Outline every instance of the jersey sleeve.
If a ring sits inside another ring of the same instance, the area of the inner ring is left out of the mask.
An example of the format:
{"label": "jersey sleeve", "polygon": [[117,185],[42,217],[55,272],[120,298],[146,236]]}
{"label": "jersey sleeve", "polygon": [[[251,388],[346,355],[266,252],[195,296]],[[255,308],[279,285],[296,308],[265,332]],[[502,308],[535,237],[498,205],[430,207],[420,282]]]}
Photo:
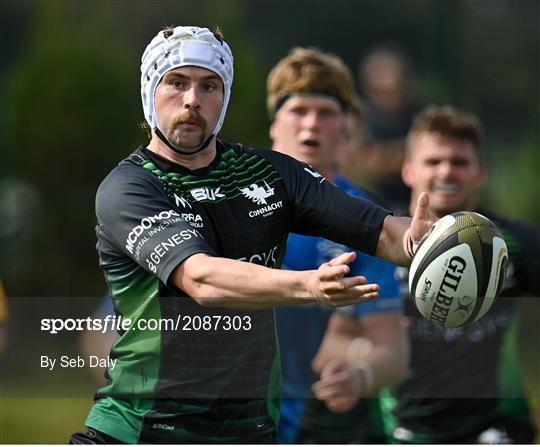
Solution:
{"label": "jersey sleeve", "polygon": [[202,234],[181,217],[151,173],[126,163],[120,165],[112,171],[99,187],[96,197],[96,206],[98,242],[98,249],[101,255],[115,249],[120,251],[145,269],[159,278],[163,283],[167,283],[170,275],[177,266],[186,259],[196,253],[214,254]]}
{"label": "jersey sleeve", "polygon": [[291,231],[296,233],[314,236],[320,236],[351,247],[371,255],[375,252],[384,219],[391,213],[367,200],[350,196],[328,181],[310,166],[283,154],[270,151],[269,158],[282,177],[294,209]]}

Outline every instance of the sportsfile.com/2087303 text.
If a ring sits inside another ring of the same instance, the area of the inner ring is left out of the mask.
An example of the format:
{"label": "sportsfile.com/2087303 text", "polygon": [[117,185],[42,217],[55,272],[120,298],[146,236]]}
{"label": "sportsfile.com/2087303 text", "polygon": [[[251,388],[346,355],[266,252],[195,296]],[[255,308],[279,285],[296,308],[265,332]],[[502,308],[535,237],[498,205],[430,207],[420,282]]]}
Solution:
{"label": "sportsfile.com/2087303 text", "polygon": [[175,318],[158,318],[148,319],[140,318],[135,321],[121,316],[108,315],[102,318],[89,317],[85,318],[42,318],[40,330],[54,335],[64,331],[97,331],[104,333],[109,331],[154,330],[165,331],[169,330],[182,331],[249,331],[252,327],[251,317],[246,315],[242,316],[236,315],[179,315]]}

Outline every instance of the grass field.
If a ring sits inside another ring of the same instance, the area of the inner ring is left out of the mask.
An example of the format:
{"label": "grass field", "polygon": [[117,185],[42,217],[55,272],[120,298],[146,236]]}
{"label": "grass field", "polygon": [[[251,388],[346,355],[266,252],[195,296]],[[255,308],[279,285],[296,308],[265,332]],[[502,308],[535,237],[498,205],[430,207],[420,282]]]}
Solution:
{"label": "grass field", "polygon": [[86,398],[30,398],[26,397],[8,398],[0,398],[0,444],[67,444],[70,434],[84,429],[84,422],[92,403],[92,396],[90,395]]}

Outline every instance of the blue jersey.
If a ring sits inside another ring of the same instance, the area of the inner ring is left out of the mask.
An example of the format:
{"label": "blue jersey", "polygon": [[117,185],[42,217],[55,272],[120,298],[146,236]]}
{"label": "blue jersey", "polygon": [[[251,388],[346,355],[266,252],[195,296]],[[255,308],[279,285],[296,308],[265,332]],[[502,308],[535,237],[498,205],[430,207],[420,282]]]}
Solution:
{"label": "blue jersey", "polygon": [[[301,306],[276,309],[276,321],[280,346],[282,366],[281,405],[282,414],[278,435],[278,442],[283,443],[294,442],[302,418],[304,399],[313,397],[310,386],[319,378],[311,368],[311,363],[323,339],[329,319],[335,308],[315,303]],[[383,312],[401,312],[402,301],[398,282],[395,276],[395,266],[375,257],[356,251],[357,258],[351,265],[351,276],[364,275],[370,283],[380,284],[379,298],[366,303],[348,308],[348,313],[360,318],[364,315]],[[322,264],[345,252],[355,251],[347,246],[318,237],[289,234],[283,268],[291,270],[307,270],[316,269]],[[336,186],[353,196],[369,199],[366,195],[349,184],[343,177],[336,175],[334,179]]]}

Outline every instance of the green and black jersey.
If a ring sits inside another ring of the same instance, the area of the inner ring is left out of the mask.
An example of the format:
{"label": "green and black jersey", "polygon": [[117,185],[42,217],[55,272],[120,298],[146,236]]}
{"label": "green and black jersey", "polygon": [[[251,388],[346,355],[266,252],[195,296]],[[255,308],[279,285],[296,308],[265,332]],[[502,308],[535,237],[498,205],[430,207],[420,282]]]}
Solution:
{"label": "green and black jersey", "polygon": [[255,442],[274,433],[278,417],[279,361],[273,310],[237,311],[202,307],[170,282],[170,275],[179,264],[193,254],[202,253],[279,268],[288,232],[322,236],[373,254],[383,222],[388,212],[368,202],[352,198],[328,182],[310,167],[280,153],[218,142],[217,156],[207,168],[192,171],[171,162],[141,147],[118,165],[101,184],[96,197],[98,249],[101,265],[111,289],[117,315],[132,321],[112,348],[111,355],[118,362],[108,370],[108,384],[97,392],[96,401],[87,420],[88,426],[128,443],[236,443]]}
{"label": "green and black jersey", "polygon": [[504,386],[504,346],[508,341],[520,297],[537,297],[521,299],[539,299],[540,289],[537,277],[540,270],[540,238],[536,229],[479,210],[498,226],[508,246],[510,261],[502,292],[486,315],[476,322],[462,327],[449,329],[430,323],[419,314],[408,292],[408,270],[401,268],[397,270],[403,285],[402,291],[405,296],[405,314],[409,320],[409,334],[411,342],[411,357],[408,375],[394,388],[383,393],[381,401],[387,435],[395,442],[420,444],[451,443],[477,443],[479,434],[491,427],[502,427],[509,431],[507,423],[509,419],[521,419],[524,423],[514,424],[528,436],[531,432],[528,422],[527,409],[514,356],[513,389]]}

